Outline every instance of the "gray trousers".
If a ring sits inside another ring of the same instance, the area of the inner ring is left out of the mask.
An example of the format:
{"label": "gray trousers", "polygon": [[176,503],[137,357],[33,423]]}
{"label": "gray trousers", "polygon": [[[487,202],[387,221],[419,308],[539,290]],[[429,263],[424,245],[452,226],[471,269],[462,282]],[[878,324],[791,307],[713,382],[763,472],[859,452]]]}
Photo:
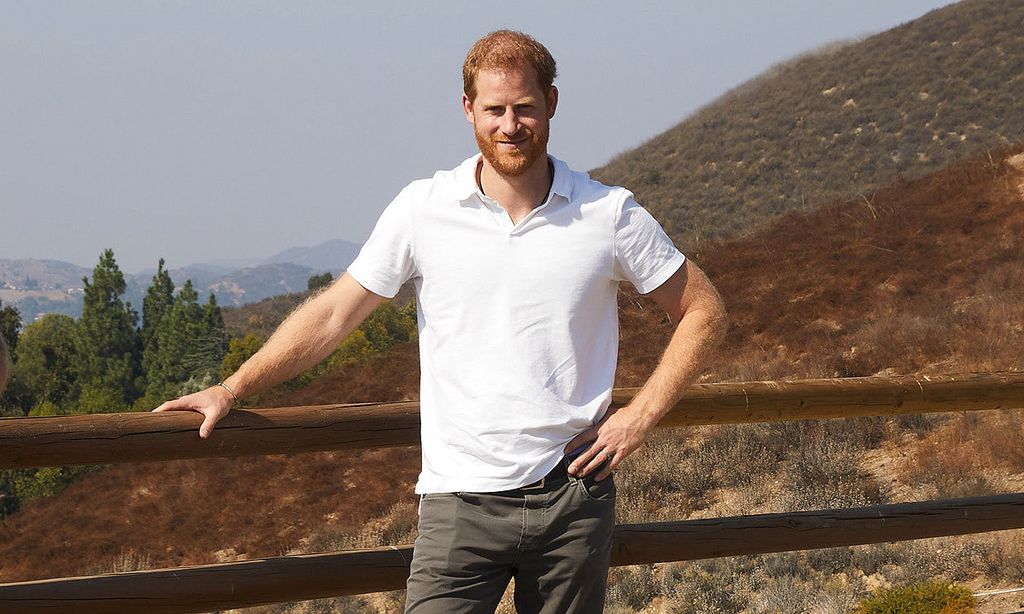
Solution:
{"label": "gray trousers", "polygon": [[421,496],[418,534],[407,584],[406,614],[493,613],[511,578],[515,578],[514,601],[519,614],[599,613],[603,611],[614,520],[615,486],[612,476],[599,482],[591,475],[581,480],[564,474],[564,464],[550,474],[542,488],[513,490],[496,493],[434,493]]}

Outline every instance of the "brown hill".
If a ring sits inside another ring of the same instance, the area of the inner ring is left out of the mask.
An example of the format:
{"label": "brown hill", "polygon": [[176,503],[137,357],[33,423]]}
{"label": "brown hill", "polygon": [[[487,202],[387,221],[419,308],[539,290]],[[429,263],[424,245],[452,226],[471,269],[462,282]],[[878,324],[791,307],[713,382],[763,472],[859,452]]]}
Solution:
{"label": "brown hill", "polygon": [[[705,244],[695,256],[727,298],[733,323],[719,359],[708,379],[857,375],[891,369],[902,372],[1021,368],[1024,241],[1023,148],[962,162],[935,174],[808,214],[791,214],[753,237]],[[0,578],[6,581],[76,574],[134,566],[157,567],[266,556],[317,547],[319,535],[352,533],[393,512],[395,503],[410,507],[419,451],[409,449],[117,466],[86,476],[57,498],[35,502],[0,524]],[[272,405],[415,398],[418,365],[415,348],[406,344],[373,361],[330,374],[290,396],[267,400]],[[622,343],[618,385],[638,385],[653,367],[671,326],[647,300],[625,292],[621,297]]]}
{"label": "brown hill", "polygon": [[[834,46],[789,61],[741,86],[636,149],[623,154],[593,173],[602,181],[630,187],[681,245],[692,246],[698,241],[750,231],[788,211],[811,209],[887,186],[901,177],[917,178],[940,169],[957,160],[1024,139],[1024,4],[1016,0],[965,0],[931,12],[911,22],[851,44]],[[693,62],[695,58],[678,58],[679,63]]]}

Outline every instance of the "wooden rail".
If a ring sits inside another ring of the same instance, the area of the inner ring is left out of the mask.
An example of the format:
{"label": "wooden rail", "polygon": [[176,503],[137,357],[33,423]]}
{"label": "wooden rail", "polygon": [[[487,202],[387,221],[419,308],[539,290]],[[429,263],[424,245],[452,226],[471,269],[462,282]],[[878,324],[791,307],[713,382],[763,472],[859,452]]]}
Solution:
{"label": "wooden rail", "polygon": [[[282,557],[241,562],[84,577],[53,579],[0,585],[0,611],[7,613],[34,612],[61,613],[105,612],[114,613],[162,613],[201,612],[271,603],[404,588],[412,546],[403,546],[324,554]],[[617,526],[614,538],[612,564],[619,565],[691,560],[714,557],[858,545],[941,536],[967,534],[1024,527],[1024,493],[993,496],[853,508]]]}
{"label": "wooden rail", "polygon": [[[197,434],[201,417],[193,412],[112,414],[0,419],[0,468],[34,467],[306,452],[313,451],[414,445],[419,443],[419,415],[417,402],[317,406],[232,411],[217,427],[209,440],[201,440]],[[672,426],[891,415],[930,412],[1024,408],[1024,372],[921,377],[880,377],[771,382],[704,384],[691,387],[673,410],[661,421],[660,426]],[[638,389],[616,389],[612,402],[618,406],[627,403]]]}

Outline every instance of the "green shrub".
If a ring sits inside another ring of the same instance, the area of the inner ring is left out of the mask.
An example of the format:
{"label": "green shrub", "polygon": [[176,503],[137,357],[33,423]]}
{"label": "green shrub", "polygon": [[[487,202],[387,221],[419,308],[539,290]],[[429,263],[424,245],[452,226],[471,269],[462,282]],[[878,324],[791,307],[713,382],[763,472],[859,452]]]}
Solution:
{"label": "green shrub", "polygon": [[936,580],[893,589],[880,589],[858,606],[857,614],[960,614],[974,612],[976,601],[971,592],[963,587],[951,585]]}

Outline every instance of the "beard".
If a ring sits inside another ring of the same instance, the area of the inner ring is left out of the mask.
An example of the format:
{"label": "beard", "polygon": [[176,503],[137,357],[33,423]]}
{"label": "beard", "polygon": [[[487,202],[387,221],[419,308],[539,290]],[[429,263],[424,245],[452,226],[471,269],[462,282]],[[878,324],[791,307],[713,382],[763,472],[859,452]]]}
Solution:
{"label": "beard", "polygon": [[480,152],[486,161],[500,174],[506,176],[518,176],[524,173],[545,153],[549,132],[545,124],[536,131],[531,131],[524,129],[526,140],[515,149],[505,149],[500,147],[498,141],[505,139],[504,134],[497,138],[484,134],[474,129],[475,135]]}

